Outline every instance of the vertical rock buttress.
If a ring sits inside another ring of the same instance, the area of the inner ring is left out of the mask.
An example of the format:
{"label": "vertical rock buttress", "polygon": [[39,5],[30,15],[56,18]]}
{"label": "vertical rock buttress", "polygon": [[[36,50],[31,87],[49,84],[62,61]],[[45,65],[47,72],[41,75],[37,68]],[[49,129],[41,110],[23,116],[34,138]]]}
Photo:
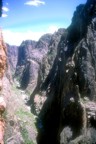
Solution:
{"label": "vertical rock buttress", "polygon": [[47,94],[47,98],[39,115],[37,122],[38,131],[39,133],[37,139],[37,143],[40,144],[95,144],[96,142],[96,0],[87,0],[86,5],[82,4],[77,7],[73,17],[71,25],[67,29],[67,34],[62,36],[58,46],[58,51],[57,53],[55,66],[53,65],[52,69],[55,69],[54,73],[50,73],[51,78],[50,80],[50,76],[46,87],[46,91],[48,90]]}
{"label": "vertical rock buttress", "polygon": [[2,30],[0,28],[0,144],[4,144],[4,135],[5,123],[5,119],[3,118],[3,114],[6,108],[6,104],[4,98],[2,96],[2,92],[1,92],[3,87],[2,84],[3,79],[2,81],[6,68],[6,60],[7,62],[6,55],[6,46],[3,40]]}

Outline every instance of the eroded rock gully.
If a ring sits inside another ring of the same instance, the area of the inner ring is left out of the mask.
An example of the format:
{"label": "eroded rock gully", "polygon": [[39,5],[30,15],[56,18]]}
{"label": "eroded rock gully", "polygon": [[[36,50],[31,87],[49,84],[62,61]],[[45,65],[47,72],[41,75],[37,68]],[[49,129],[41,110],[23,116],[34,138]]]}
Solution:
{"label": "eroded rock gully", "polygon": [[25,90],[29,92],[29,93],[34,91],[35,88],[37,83],[38,74],[39,66],[42,60],[43,56],[47,53],[48,49],[48,45],[50,41],[51,37],[51,34],[46,34],[42,36],[39,40],[38,42],[29,40],[23,41],[18,50],[18,59],[15,75],[19,79],[20,83],[22,89],[27,89]]}
{"label": "eroded rock gully", "polygon": [[[64,30],[65,29],[59,29],[52,37],[50,34],[42,36],[40,40],[38,42],[30,41],[26,41],[22,42],[21,46],[19,47],[7,45],[7,69],[5,75],[2,80],[3,84],[2,95],[4,98],[7,105],[6,113],[5,114],[6,122],[5,137],[4,141],[8,144],[17,143],[17,144],[26,143],[36,143],[37,129],[36,131],[35,122],[35,116],[31,113],[30,108],[30,107],[26,105],[27,100],[29,100],[29,98],[25,91],[21,90],[21,88],[25,90],[26,90],[26,86],[27,88],[30,83],[31,91],[32,92],[35,86],[37,90],[36,81],[38,81],[37,77],[38,77],[39,70],[41,74],[39,83],[37,85],[38,85],[44,81],[48,74],[54,62],[57,52],[57,46],[59,41]],[[46,61],[43,59],[46,59],[48,65],[50,66],[46,70],[47,66],[44,62],[43,64],[42,61]],[[44,103],[43,97],[40,98],[39,94],[37,98],[38,99],[42,99],[42,103]],[[14,77],[14,72],[16,70],[15,74],[16,80]],[[52,51],[54,55],[50,55]],[[16,81],[20,79],[19,83]],[[16,61],[17,63],[17,68],[16,65]],[[36,97],[35,98],[35,99],[37,103]],[[54,45],[56,46],[54,49]],[[50,42],[50,47],[49,45]],[[45,71],[42,70],[44,69]]]}
{"label": "eroded rock gully", "polygon": [[36,144],[36,140],[37,132],[35,125],[35,116],[31,113],[30,108],[30,107],[26,105],[27,99],[28,99],[28,95],[22,90],[18,89],[17,86],[19,85],[17,81],[15,79],[13,84],[10,84],[10,82],[7,77],[4,77],[3,80],[3,88],[2,93],[7,105],[7,108],[5,114],[5,120],[6,124],[5,126],[4,143],[7,144],[25,144],[29,143],[32,144]]}
{"label": "eroded rock gully", "polygon": [[[17,88],[18,84],[18,82],[12,79],[12,74],[13,74],[15,69],[16,63],[16,58],[14,58],[14,56],[16,53],[16,51],[14,49],[13,51],[14,55],[10,58],[10,52],[8,55],[7,47],[8,45],[6,46],[3,40],[2,32],[0,29],[0,144],[22,144],[29,143],[34,144],[36,143],[36,139],[37,131],[35,125],[35,117],[30,111],[30,107],[26,105],[26,100],[28,99],[28,95],[26,95],[26,93]],[[8,62],[13,60],[13,59],[15,60],[14,64],[15,64],[14,66],[12,65],[13,64]],[[12,71],[13,69],[13,73],[11,73]],[[11,65],[12,67],[10,67]],[[5,114],[4,112],[5,110]]]}
{"label": "eroded rock gully", "polygon": [[[15,73],[15,77],[20,81],[20,85],[22,89],[26,90],[27,92],[31,94],[33,91],[33,94],[36,88],[42,83],[48,74],[52,66],[54,60],[57,53],[57,46],[59,42],[60,38],[64,31],[63,27],[62,29],[60,29],[55,33],[53,35],[51,34],[46,34],[42,36],[41,37],[36,43],[36,41],[28,40],[22,42],[18,49],[18,60]],[[40,76],[40,81],[39,79]]]}

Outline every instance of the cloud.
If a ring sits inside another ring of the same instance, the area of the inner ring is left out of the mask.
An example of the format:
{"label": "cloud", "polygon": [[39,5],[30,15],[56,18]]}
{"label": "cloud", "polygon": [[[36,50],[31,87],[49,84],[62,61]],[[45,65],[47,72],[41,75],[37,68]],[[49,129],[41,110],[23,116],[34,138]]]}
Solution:
{"label": "cloud", "polygon": [[9,15],[6,14],[2,14],[2,17],[5,18]]}
{"label": "cloud", "polygon": [[37,7],[41,5],[45,5],[45,2],[40,0],[29,0],[31,1],[26,1],[28,2],[24,3],[25,5],[36,6]]}
{"label": "cloud", "polygon": [[10,10],[8,8],[4,6],[3,8],[2,6],[2,10],[5,12],[8,12]]}
{"label": "cloud", "polygon": [[43,32],[34,32],[30,31],[24,32],[14,32],[10,30],[3,30],[3,34],[4,40],[5,42],[11,45],[15,45],[19,46],[22,42],[24,40],[37,40],[35,41],[39,40],[39,38],[45,33]]}
{"label": "cloud", "polygon": [[55,25],[50,25],[48,29],[49,33],[53,33],[57,31],[58,29],[59,28]]}
{"label": "cloud", "polygon": [[5,6],[2,7],[3,12],[2,17],[4,18],[8,16],[7,14],[6,14],[9,10],[10,9]]}
{"label": "cloud", "polygon": [[34,40],[38,41],[40,37],[46,33],[53,33],[57,31],[58,29],[59,28],[55,25],[50,25],[50,26],[43,30],[39,32],[36,31],[36,32],[31,31],[33,30],[21,32],[19,31],[15,32],[11,30],[6,29],[5,31],[3,28],[3,33],[4,41],[9,44],[11,45],[15,45],[19,46],[22,42],[24,40]]}

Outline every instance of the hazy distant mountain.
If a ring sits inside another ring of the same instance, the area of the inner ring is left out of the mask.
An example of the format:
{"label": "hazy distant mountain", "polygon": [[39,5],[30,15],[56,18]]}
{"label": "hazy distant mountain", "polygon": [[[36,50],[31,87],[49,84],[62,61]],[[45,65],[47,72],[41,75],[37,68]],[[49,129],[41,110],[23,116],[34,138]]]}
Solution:
{"label": "hazy distant mountain", "polygon": [[43,56],[47,53],[48,49],[48,46],[51,39],[51,34],[46,34],[44,35],[40,38],[38,42],[29,40],[23,41],[19,48],[18,55],[18,59],[15,75],[19,80],[20,82],[21,88],[25,89],[29,92],[31,93],[34,89],[36,87],[38,75],[39,65],[41,63]]}
{"label": "hazy distant mountain", "polygon": [[7,52],[8,64],[9,65],[12,72],[14,75],[14,73],[16,69],[17,62],[18,58],[18,46],[14,46],[13,44],[13,46],[8,44],[6,44],[7,48]]}

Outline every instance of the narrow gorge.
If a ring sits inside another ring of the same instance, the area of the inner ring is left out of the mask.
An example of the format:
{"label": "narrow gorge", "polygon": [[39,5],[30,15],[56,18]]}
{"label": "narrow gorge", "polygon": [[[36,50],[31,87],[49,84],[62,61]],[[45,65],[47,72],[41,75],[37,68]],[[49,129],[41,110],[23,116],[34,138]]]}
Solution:
{"label": "narrow gorge", "polygon": [[4,44],[3,38],[2,31],[0,31],[0,47],[1,53],[0,58],[0,96],[4,98],[7,106],[3,117],[5,121],[4,138],[4,143],[7,144],[96,144],[96,0],[87,0],[86,4],[80,4],[76,9],[73,15],[72,22],[68,28],[61,28],[53,34],[48,33],[43,35],[38,41],[28,40],[23,41],[20,46],[15,46],[8,44]]}

